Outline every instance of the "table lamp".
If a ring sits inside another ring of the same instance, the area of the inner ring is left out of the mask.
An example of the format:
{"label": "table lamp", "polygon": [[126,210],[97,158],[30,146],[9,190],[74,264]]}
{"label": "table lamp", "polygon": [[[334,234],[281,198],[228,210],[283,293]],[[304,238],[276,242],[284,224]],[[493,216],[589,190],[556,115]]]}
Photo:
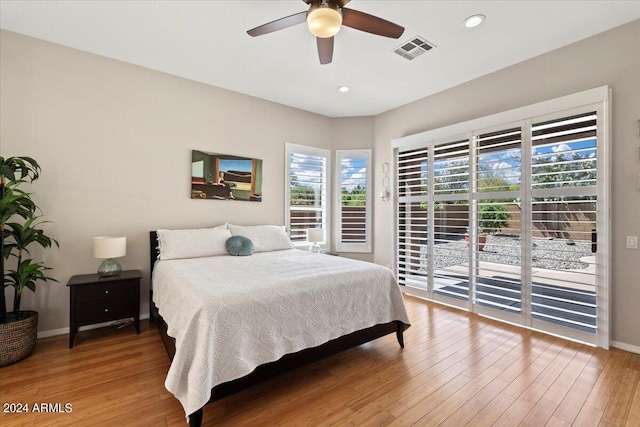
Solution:
{"label": "table lamp", "polygon": [[102,277],[117,276],[122,270],[120,264],[112,258],[122,257],[126,255],[126,237],[118,237],[100,236],[98,237],[94,237],[93,252],[95,258],[104,259],[98,269],[98,275]]}
{"label": "table lamp", "polygon": [[320,253],[322,249],[319,243],[324,241],[324,229],[320,228],[313,229],[307,229],[307,242],[311,242],[313,243],[309,249],[310,252]]}

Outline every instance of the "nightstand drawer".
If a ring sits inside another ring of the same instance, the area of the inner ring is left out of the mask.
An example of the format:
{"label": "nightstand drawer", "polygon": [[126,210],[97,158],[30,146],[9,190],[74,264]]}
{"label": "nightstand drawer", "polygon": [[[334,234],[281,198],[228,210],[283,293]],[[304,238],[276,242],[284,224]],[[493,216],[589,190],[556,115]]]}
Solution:
{"label": "nightstand drawer", "polygon": [[125,298],[134,298],[139,290],[138,289],[139,278],[135,280],[131,280],[77,287],[76,292],[76,303],[82,304],[91,302],[115,300]]}
{"label": "nightstand drawer", "polygon": [[111,301],[105,301],[94,303],[78,305],[76,308],[76,320],[79,325],[96,323],[128,317],[133,317],[136,313],[136,300],[128,299],[123,300]]}

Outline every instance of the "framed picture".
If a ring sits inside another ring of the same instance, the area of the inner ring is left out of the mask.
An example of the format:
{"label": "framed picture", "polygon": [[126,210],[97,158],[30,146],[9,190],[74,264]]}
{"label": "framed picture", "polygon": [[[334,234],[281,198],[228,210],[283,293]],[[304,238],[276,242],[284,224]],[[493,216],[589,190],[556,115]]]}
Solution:
{"label": "framed picture", "polygon": [[215,153],[192,150],[191,199],[198,199],[236,200],[262,202],[262,160]]}

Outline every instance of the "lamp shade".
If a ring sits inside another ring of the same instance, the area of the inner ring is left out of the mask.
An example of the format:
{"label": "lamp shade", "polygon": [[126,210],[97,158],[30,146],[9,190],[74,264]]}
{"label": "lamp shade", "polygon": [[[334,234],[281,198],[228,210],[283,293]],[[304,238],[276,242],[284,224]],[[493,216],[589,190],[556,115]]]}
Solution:
{"label": "lamp shade", "polygon": [[307,232],[307,241],[315,243],[324,241],[324,229],[320,228],[317,228],[313,229],[308,229]]}
{"label": "lamp shade", "polygon": [[104,259],[122,257],[126,255],[126,237],[118,237],[100,236],[98,237],[94,237],[93,254],[95,258]]}
{"label": "lamp shade", "polygon": [[315,3],[310,9],[307,16],[307,22],[309,30],[315,37],[326,38],[333,37],[340,30],[342,22],[342,15],[339,7],[332,3],[323,3]]}

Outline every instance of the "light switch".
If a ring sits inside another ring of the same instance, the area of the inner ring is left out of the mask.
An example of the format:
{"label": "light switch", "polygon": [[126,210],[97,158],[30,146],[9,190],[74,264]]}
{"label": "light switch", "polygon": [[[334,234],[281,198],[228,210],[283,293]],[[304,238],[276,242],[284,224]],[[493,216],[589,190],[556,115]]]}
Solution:
{"label": "light switch", "polygon": [[638,236],[626,236],[626,248],[629,249],[633,249],[637,250],[638,248]]}

